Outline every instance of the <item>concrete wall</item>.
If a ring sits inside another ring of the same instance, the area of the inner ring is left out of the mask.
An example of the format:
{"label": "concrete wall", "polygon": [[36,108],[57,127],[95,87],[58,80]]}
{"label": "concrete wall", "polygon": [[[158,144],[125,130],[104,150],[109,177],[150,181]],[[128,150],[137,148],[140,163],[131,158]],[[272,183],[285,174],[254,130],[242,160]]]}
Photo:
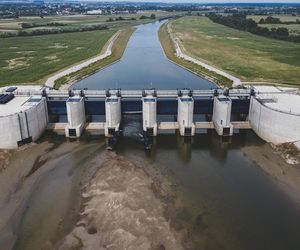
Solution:
{"label": "concrete wall", "polygon": [[76,131],[76,136],[73,137],[80,137],[86,121],[84,99],[81,97],[75,97],[73,98],[69,98],[66,103],[67,112],[68,124],[65,128],[65,131],[66,137],[70,137],[69,130],[70,129],[75,129]]}
{"label": "concrete wall", "polygon": [[214,97],[213,117],[212,119],[216,130],[219,135],[224,135],[223,132],[223,128],[229,128],[230,130],[229,134],[226,135],[232,135],[233,133],[233,127],[231,123],[231,113],[232,103],[230,99],[226,97],[222,96],[218,97]]}
{"label": "concrete wall", "polygon": [[249,117],[249,121],[253,130],[255,131],[257,135],[266,141],[276,144],[284,143],[288,142],[292,142],[300,140],[300,115],[290,114],[292,113],[283,112],[272,109],[261,103],[254,97],[251,98]]}
{"label": "concrete wall", "polygon": [[143,98],[143,130],[146,131],[148,127],[149,128],[153,128],[153,135],[156,136],[157,134],[157,103],[156,98],[152,97],[148,98],[147,97]]}
{"label": "concrete wall", "polygon": [[193,122],[194,105],[194,101],[193,98],[186,96],[188,97],[179,97],[178,100],[178,114],[177,118],[179,127],[180,135],[184,136],[185,134],[185,128],[190,128],[192,129],[191,133],[192,131],[191,135],[195,135],[195,126]]}
{"label": "concrete wall", "polygon": [[120,97],[108,97],[110,98],[106,98],[105,105],[106,120],[105,127],[105,135],[107,136],[109,135],[108,130],[113,128],[116,130],[114,131],[119,131],[119,128],[121,120],[121,101]]}
{"label": "concrete wall", "polygon": [[33,141],[37,140],[42,135],[46,128],[48,122],[48,118],[47,107],[44,97],[37,105],[34,105],[25,111],[17,113],[7,116],[0,117],[0,148],[10,149],[14,149],[18,147],[18,143],[17,142],[27,138],[31,136]]}

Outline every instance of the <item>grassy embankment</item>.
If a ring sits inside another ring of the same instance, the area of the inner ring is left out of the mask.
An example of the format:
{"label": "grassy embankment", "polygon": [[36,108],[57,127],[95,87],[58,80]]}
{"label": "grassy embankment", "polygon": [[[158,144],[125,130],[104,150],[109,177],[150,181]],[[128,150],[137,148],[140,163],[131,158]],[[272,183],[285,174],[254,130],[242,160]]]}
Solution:
{"label": "grassy embankment", "polygon": [[159,31],[159,38],[167,58],[177,64],[193,72],[194,73],[206,78],[214,82],[220,86],[230,86],[232,85],[232,81],[211,71],[208,70],[201,66],[191,62],[182,59],[177,57],[175,54],[175,48],[173,43],[168,33],[167,28],[167,24],[163,24],[165,25],[162,25]]}
{"label": "grassy embankment", "polygon": [[128,41],[134,30],[134,28],[129,28],[122,30],[120,34],[114,43],[113,47],[112,48],[112,55],[108,57],[94,63],[78,71],[65,76],[55,81],[55,88],[57,89],[61,87],[62,85],[71,83],[79,80],[115,62],[121,59],[126,48]]}
{"label": "grassy embankment", "polygon": [[184,46],[188,54],[196,58],[200,58],[208,63],[224,70],[238,77],[243,81],[252,82],[266,82],[282,84],[296,85],[300,85],[300,44],[272,39],[267,38],[230,28],[219,24],[214,23],[207,18],[203,17],[185,17],[172,21],[173,30],[180,39]]}
{"label": "grassy embankment", "polygon": [[[99,54],[109,39],[119,30],[128,28],[138,24],[156,21],[151,19],[138,19],[143,15],[149,16],[154,12],[147,12],[135,14],[103,16],[85,16],[81,15],[73,16],[58,16],[41,18],[37,17],[21,17],[18,19],[0,19],[0,30],[12,30],[17,31],[22,29],[21,22],[44,24],[56,22],[64,24],[63,28],[99,24],[107,25],[109,29],[100,31],[81,32],[45,35],[37,36],[4,38],[0,39],[0,86],[15,84],[31,83],[29,84],[43,83],[47,77],[72,65],[77,64]],[[175,13],[155,12],[157,18],[170,15]],[[107,22],[109,18],[116,18],[120,16],[127,20]],[[132,18],[136,18],[136,20],[128,20]],[[62,28],[60,27],[49,27],[52,28]],[[45,26],[40,28],[50,28]]]}

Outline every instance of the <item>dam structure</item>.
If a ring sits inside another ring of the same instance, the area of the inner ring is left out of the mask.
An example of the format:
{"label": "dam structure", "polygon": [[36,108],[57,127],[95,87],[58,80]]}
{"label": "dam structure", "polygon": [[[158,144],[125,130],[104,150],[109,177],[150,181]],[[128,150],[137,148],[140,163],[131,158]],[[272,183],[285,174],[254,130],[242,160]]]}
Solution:
{"label": "dam structure", "polygon": [[63,133],[66,137],[79,138],[85,130],[98,134],[103,134],[107,137],[114,138],[121,134],[123,117],[140,114],[144,138],[152,138],[161,133],[174,133],[178,131],[181,136],[192,137],[198,133],[202,133],[209,129],[215,129],[219,136],[230,136],[242,129],[252,129],[260,137],[266,141],[276,144],[300,141],[300,96],[298,90],[294,89],[264,86],[241,89],[229,89],[193,90],[189,89],[165,90],[148,89],[140,90],[123,90],[119,89],[105,90],[77,90],[61,91],[40,87],[21,86],[19,87],[5,87],[0,89],[0,148],[13,149],[36,140],[40,138],[45,130],[53,130],[59,133]]}

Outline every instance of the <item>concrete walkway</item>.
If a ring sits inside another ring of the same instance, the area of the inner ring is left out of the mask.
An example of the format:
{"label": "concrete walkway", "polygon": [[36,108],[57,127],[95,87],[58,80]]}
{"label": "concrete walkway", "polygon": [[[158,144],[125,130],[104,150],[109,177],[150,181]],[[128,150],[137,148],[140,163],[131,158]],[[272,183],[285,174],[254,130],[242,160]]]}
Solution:
{"label": "concrete walkway", "polygon": [[107,57],[109,57],[112,53],[112,48],[121,31],[118,31],[114,36],[110,38],[107,44],[108,44],[106,49],[105,52],[104,52],[97,56],[87,60],[77,65],[72,66],[69,68],[60,72],[59,72],[52,76],[48,78],[46,82],[45,81],[45,86],[53,88],[55,84],[55,81],[60,78],[80,70],[98,61],[102,60]]}
{"label": "concrete walkway", "polygon": [[168,32],[175,47],[176,51],[176,56],[185,60],[192,62],[205,68],[216,73],[225,77],[233,81],[233,87],[241,85],[241,80],[238,78],[226,72],[216,68],[203,62],[199,60],[189,56],[183,52],[182,48],[185,48],[184,47],[177,37],[176,38],[171,28],[171,26],[169,22],[167,25]]}

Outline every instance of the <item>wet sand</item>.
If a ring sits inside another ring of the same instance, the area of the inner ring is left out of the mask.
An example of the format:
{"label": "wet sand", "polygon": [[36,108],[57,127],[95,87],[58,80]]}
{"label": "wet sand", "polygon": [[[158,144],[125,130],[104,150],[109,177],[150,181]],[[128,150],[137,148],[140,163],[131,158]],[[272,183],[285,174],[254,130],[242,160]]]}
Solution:
{"label": "wet sand", "polygon": [[268,144],[260,146],[250,146],[242,147],[241,149],[246,155],[260,166],[266,173],[272,177],[287,195],[300,204],[300,152],[295,149],[297,148],[292,148],[292,145],[285,145],[275,146]]}

